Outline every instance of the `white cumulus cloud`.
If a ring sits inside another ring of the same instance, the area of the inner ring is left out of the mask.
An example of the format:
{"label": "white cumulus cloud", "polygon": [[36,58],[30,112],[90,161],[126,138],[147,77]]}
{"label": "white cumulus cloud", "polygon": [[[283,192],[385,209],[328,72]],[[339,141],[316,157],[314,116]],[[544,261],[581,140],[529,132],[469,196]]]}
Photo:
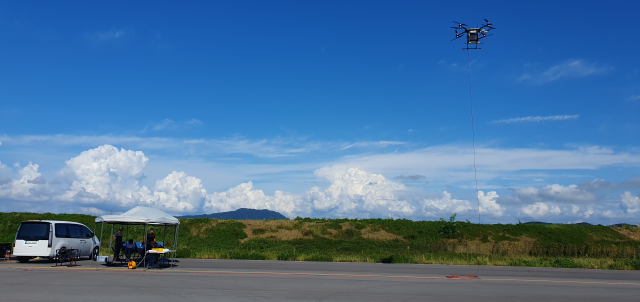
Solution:
{"label": "white cumulus cloud", "polygon": [[578,213],[580,208],[578,207],[580,206],[572,205],[571,207],[571,211],[573,214],[577,214]]}
{"label": "white cumulus cloud", "polygon": [[640,211],[640,197],[631,195],[631,192],[627,191],[621,195],[621,202],[622,202],[620,206],[626,214],[627,213],[632,214]]}
{"label": "white cumulus cloud", "polygon": [[536,202],[526,206],[521,209],[521,213],[527,216],[534,218],[540,218],[550,213],[553,214],[560,214],[560,208],[556,206],[549,207],[546,203],[542,202]]}
{"label": "white cumulus cloud", "polygon": [[323,191],[317,186],[306,192],[306,197],[313,205],[314,210],[341,217],[352,217],[391,216],[395,215],[410,216],[414,214],[415,208],[406,201],[398,200],[395,192],[408,190],[404,185],[390,181],[380,174],[370,174],[357,168],[350,168],[343,173],[338,172],[341,168],[321,169],[315,175],[324,175],[326,179],[332,182],[330,187]]}
{"label": "white cumulus cloud", "polygon": [[452,198],[451,194],[446,191],[444,191],[441,198],[431,198],[422,200],[421,204],[422,214],[428,217],[440,217],[449,215],[455,213],[460,214],[468,211],[473,209],[469,201],[465,200],[460,200]]}
{"label": "white cumulus cloud", "polygon": [[276,191],[273,196],[268,196],[261,190],[255,190],[251,181],[248,182],[240,184],[235,187],[220,193],[217,192],[207,196],[203,209],[206,213],[231,211],[241,208],[266,209],[279,212],[289,217],[294,217],[304,212],[301,198],[281,191]]}
{"label": "white cumulus cloud", "polygon": [[356,168],[343,169],[339,167],[331,167],[317,170],[316,175],[322,176],[331,182],[331,186],[324,190],[317,186],[310,189],[300,196],[278,191],[272,196],[267,195],[261,190],[254,189],[252,182],[244,183],[221,193],[214,193],[208,196],[204,208],[205,212],[231,211],[242,207],[260,209],[267,209],[280,212],[289,217],[309,215],[313,212],[316,216],[357,217],[384,217],[393,216],[408,217],[415,214],[415,207],[408,202],[399,198],[397,193],[407,190],[405,186],[388,180],[383,176],[378,174],[371,174]]}
{"label": "white cumulus cloud", "polygon": [[[146,184],[144,172],[149,160],[142,151],[124,150],[107,144],[82,152],[69,160],[51,183],[41,175],[38,165],[31,163],[23,168],[17,163],[13,169],[0,162],[0,200],[20,207],[31,201],[51,201],[36,205],[54,208],[66,208],[75,206],[77,212],[98,214],[105,210],[121,210],[138,205],[143,205],[160,208],[170,213],[222,212],[245,208],[274,210],[290,217],[300,216],[365,218],[374,217],[388,217],[418,219],[447,217],[453,213],[472,215],[477,209],[483,215],[504,219],[518,215],[542,219],[559,215],[575,218],[598,219],[631,218],[640,212],[640,204],[636,190],[639,186],[639,177],[615,183],[599,179],[574,185],[551,184],[547,186],[516,188],[511,197],[500,197],[496,191],[478,191],[479,210],[474,201],[453,198],[457,193],[444,192],[437,194],[411,189],[402,184],[386,178],[382,173],[396,174],[395,180],[433,179],[436,172],[450,167],[442,161],[450,161],[462,173],[469,174],[466,164],[460,164],[462,156],[472,155],[459,148],[430,149],[393,161],[395,155],[372,156],[366,161],[353,157],[346,157],[343,163],[314,170],[314,174],[326,184],[301,188],[294,194],[279,190],[266,193],[251,182],[231,182],[240,184],[225,191],[208,194],[199,178],[178,171],[156,177],[154,186]],[[615,155],[610,149],[597,147],[582,148],[578,153],[590,158],[595,162],[601,162],[603,157]],[[509,163],[523,164],[523,158],[515,157],[509,158],[508,154],[493,155],[488,152],[478,154],[492,155],[483,161],[493,164],[493,156],[502,158],[498,165]],[[414,167],[420,174],[399,174],[398,167],[404,165]],[[638,164],[634,154],[621,154],[632,166]],[[600,194],[600,191],[628,191],[618,197]],[[576,154],[566,154],[565,159],[553,161],[559,165],[567,164]],[[262,167],[255,174],[273,173],[272,167]],[[540,165],[539,159],[550,158],[539,153],[530,163]],[[379,175],[368,171],[383,171]],[[375,165],[384,165],[381,170]],[[314,166],[310,164],[304,170]]]}
{"label": "white cumulus cloud", "polygon": [[[48,189],[48,185],[45,179],[41,177],[41,173],[38,173],[39,165],[30,163],[28,165],[22,168],[16,163],[16,168],[20,168],[18,172],[18,179],[14,180],[7,178],[2,178],[2,183],[0,183],[0,197],[9,199],[27,201],[42,201],[50,199],[47,193]],[[0,168],[6,168],[6,166],[0,163]]]}
{"label": "white cumulus cloud", "polygon": [[70,176],[73,180],[71,188],[57,199],[67,201],[80,201],[90,203],[95,203],[107,201],[116,202],[123,206],[133,205],[136,201],[136,195],[140,188],[138,182],[143,175],[142,171],[149,161],[141,151],[119,150],[115,147],[110,145],[104,145],[97,148],[82,152],[81,154],[67,161],[63,173]]}
{"label": "white cumulus cloud", "polygon": [[503,216],[505,212],[505,208],[501,206],[497,203],[498,196],[497,192],[493,191],[489,192],[485,195],[484,191],[478,191],[478,195],[480,206],[479,210],[480,214],[487,214],[491,215],[495,217],[499,217]]}
{"label": "white cumulus cloud", "polygon": [[327,179],[332,181],[331,186],[324,191],[325,195],[329,200],[325,202],[314,203],[317,209],[328,209],[338,207],[342,198],[351,199],[355,197],[358,198],[362,197],[365,201],[371,201],[371,205],[383,203],[387,200],[393,199],[393,192],[397,190],[405,190],[404,185],[398,184],[387,180],[384,176],[377,174],[371,174],[356,168],[351,168],[343,174],[338,177],[329,176]]}
{"label": "white cumulus cloud", "polygon": [[158,207],[171,212],[191,212],[200,211],[206,196],[206,192],[198,178],[186,175],[186,173],[174,171],[163,179],[156,181],[153,191],[146,187],[140,185],[140,181],[144,176],[143,172],[149,160],[141,151],[135,151],[120,149],[110,145],[105,145],[86,151],[66,162],[66,167],[62,169],[62,175],[72,181],[70,188],[64,193],[55,197],[56,200],[88,204],[108,204],[123,207],[142,205]]}
{"label": "white cumulus cloud", "polygon": [[203,202],[207,196],[206,191],[203,187],[200,179],[192,176],[187,176],[187,173],[174,171],[163,179],[157,181],[154,190],[153,195],[149,195],[149,190],[145,187],[141,188],[140,197],[141,201],[148,205],[162,208],[170,211],[187,212],[192,212],[200,210]]}

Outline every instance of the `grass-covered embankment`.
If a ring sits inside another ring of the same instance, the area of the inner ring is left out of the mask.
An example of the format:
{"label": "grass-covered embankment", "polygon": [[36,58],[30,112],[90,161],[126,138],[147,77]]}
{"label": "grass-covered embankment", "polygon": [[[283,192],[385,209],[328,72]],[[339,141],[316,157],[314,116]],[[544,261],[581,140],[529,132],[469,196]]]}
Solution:
{"label": "grass-covered embankment", "polygon": [[[182,219],[180,227],[178,257],[232,259],[373,262],[459,264],[616,269],[640,269],[640,234],[637,228],[615,228],[603,226],[560,225],[479,225],[466,222],[444,221],[420,221],[384,219],[351,220],[347,219],[303,219],[289,220],[243,221],[208,219]],[[20,221],[30,219],[48,219],[77,221],[93,228],[94,217],[88,215],[58,214],[0,213],[0,242],[11,242]],[[137,241],[142,240],[143,228],[139,227],[129,227],[129,237]],[[156,229],[157,241],[162,241],[165,229],[161,227]],[[106,228],[102,246],[108,246],[110,228]],[[173,228],[167,227],[166,241],[170,243],[173,236]]]}

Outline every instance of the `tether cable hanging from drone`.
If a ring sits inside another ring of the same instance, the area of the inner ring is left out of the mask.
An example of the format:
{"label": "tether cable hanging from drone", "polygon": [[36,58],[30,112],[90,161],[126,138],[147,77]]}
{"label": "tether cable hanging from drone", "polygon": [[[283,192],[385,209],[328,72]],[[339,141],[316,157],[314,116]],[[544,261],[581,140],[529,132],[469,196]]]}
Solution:
{"label": "tether cable hanging from drone", "polygon": [[[476,160],[475,139],[474,119],[473,110],[472,85],[471,87],[471,75],[470,62],[469,49],[467,49],[468,65],[469,90],[470,100],[471,125],[472,131],[473,163],[474,171],[475,189],[477,204],[478,220],[479,242],[478,246],[479,246],[478,252],[480,252],[482,240],[481,223],[479,196],[477,176]],[[476,278],[478,276],[480,265],[478,261],[478,265],[476,273]]]}
{"label": "tether cable hanging from drone", "polygon": [[[466,35],[467,41],[465,44],[467,53],[468,64],[468,76],[469,86],[470,106],[472,137],[473,161],[474,175],[476,199],[477,203],[478,223],[479,240],[478,247],[478,254],[481,249],[482,237],[481,218],[479,196],[477,176],[475,140],[475,133],[473,107],[472,84],[471,77],[470,58],[469,49],[480,49],[477,44],[484,44],[479,40],[489,36],[491,36],[487,34],[490,30],[495,29],[487,19],[483,19],[487,22],[483,26],[476,28],[467,28],[468,25],[454,21],[453,22],[458,24],[458,27],[451,27],[455,29],[455,37],[452,41],[462,37]],[[463,276],[469,278],[477,278],[479,273],[480,263],[478,262],[477,270],[475,276]],[[458,33],[457,29],[464,29],[464,32]],[[470,48],[469,45],[474,45],[475,47]],[[450,277],[462,277],[460,276],[447,276]]]}

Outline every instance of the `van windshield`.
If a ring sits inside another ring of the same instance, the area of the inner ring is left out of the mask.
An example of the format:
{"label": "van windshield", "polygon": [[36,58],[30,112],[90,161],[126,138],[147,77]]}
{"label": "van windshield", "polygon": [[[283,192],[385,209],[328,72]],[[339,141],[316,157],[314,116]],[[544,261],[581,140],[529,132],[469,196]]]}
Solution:
{"label": "van windshield", "polygon": [[50,223],[44,222],[23,222],[20,227],[16,236],[16,240],[49,240],[49,231]]}

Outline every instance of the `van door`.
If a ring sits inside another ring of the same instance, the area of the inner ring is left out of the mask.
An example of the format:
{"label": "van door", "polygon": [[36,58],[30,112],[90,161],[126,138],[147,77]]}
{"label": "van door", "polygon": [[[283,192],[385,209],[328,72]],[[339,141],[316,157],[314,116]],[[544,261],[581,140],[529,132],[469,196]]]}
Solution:
{"label": "van door", "polygon": [[93,234],[90,229],[83,225],[79,225],[80,229],[81,229],[82,235],[81,241],[82,247],[81,255],[84,257],[85,256],[90,256],[93,250],[93,248],[95,244],[93,240]]}
{"label": "van door", "polygon": [[62,247],[66,247],[68,249],[75,249],[82,250],[82,244],[80,240],[82,236],[82,232],[79,225],[75,224],[63,223],[55,223],[55,236],[57,239],[54,246],[56,250]]}
{"label": "van door", "polygon": [[48,246],[49,242],[49,233],[51,227],[49,222],[27,221],[21,223],[15,238],[15,242],[14,255],[24,257],[48,257],[50,251]]}

